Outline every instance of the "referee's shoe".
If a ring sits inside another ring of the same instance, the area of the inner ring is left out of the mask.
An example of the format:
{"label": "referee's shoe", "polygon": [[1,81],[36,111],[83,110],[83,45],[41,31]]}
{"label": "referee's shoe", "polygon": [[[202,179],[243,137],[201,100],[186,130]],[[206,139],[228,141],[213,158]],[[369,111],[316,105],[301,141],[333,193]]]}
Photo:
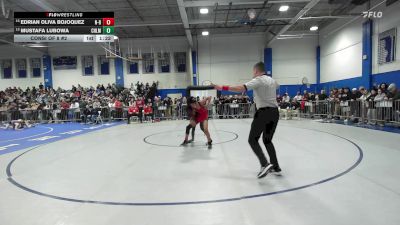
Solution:
{"label": "referee's shoe", "polygon": [[268,165],[261,167],[260,171],[257,176],[258,178],[259,179],[260,179],[268,175],[268,174],[273,167],[273,165],[272,164],[268,164]]}

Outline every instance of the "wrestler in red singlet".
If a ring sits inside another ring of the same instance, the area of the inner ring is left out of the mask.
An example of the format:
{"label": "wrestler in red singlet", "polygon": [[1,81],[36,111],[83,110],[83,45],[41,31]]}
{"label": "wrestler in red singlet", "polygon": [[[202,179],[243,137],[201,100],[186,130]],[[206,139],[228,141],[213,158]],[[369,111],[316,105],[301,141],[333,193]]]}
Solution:
{"label": "wrestler in red singlet", "polygon": [[205,106],[201,105],[200,106],[198,109],[196,109],[197,114],[195,120],[196,118],[196,123],[201,123],[206,120],[208,119],[208,110]]}

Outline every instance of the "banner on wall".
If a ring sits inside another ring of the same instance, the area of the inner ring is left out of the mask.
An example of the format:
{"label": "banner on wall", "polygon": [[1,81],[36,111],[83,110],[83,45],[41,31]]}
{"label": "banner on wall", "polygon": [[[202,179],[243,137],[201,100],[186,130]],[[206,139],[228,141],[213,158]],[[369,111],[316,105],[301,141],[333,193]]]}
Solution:
{"label": "banner on wall", "polygon": [[77,57],[75,56],[60,56],[58,57],[54,57],[53,60],[53,66],[54,70],[72,69],[76,69],[77,67]]}
{"label": "banner on wall", "polygon": [[386,31],[379,34],[378,53],[378,63],[381,64],[390,63],[394,61],[395,61],[396,47],[396,36],[397,32],[396,28],[392,28],[392,29]]}

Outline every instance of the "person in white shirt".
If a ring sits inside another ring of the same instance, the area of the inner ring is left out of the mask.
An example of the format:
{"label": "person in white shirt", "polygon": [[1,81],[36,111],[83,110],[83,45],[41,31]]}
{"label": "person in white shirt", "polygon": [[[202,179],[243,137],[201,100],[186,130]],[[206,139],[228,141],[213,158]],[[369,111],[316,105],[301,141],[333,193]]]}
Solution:
{"label": "person in white shirt", "polygon": [[298,101],[301,101],[303,97],[300,93],[301,92],[297,92],[297,94],[294,98]]}
{"label": "person in white shirt", "polygon": [[290,103],[290,97],[288,93],[284,93],[286,94],[282,97],[282,102],[286,103]]}
{"label": "person in white shirt", "polygon": [[[214,85],[215,89],[236,92],[244,92],[248,90],[254,90],[254,100],[257,109],[252,123],[248,141],[251,147],[259,160],[261,167],[260,171],[257,176],[259,178],[263,178],[271,171],[280,172],[281,170],[279,166],[274,146],[272,142],[272,139],[279,120],[279,113],[276,92],[280,85],[273,79],[265,74],[264,63],[260,62],[253,66],[253,79],[245,84],[236,86],[224,86]],[[258,142],[263,133],[263,141],[271,161],[271,163],[269,163],[264,154],[261,147]]]}

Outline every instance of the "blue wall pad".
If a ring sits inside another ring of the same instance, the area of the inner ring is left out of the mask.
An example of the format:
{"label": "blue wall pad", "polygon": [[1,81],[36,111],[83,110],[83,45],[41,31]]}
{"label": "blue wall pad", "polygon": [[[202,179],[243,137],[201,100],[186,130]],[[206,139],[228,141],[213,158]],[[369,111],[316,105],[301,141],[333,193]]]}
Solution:
{"label": "blue wall pad", "polygon": [[373,24],[372,20],[367,20],[369,21],[364,22],[362,28],[363,32],[362,41],[362,52],[363,56],[362,61],[362,82],[364,87],[370,88],[371,86],[372,65],[372,38],[373,32],[372,28]]}
{"label": "blue wall pad", "polygon": [[122,59],[117,57],[114,61],[115,62],[116,80],[116,85],[120,87],[124,87],[124,76],[123,67],[123,63]]}
{"label": "blue wall pad", "polygon": [[49,55],[43,55],[43,60],[44,78],[44,86],[47,87],[53,87],[52,72],[52,67],[51,56]]}
{"label": "blue wall pad", "polygon": [[272,48],[265,48],[264,51],[264,62],[265,70],[266,74],[272,76]]}
{"label": "blue wall pad", "polygon": [[196,51],[192,51],[192,67],[193,81],[193,85],[195,85],[196,87],[197,83],[197,53]]}
{"label": "blue wall pad", "polygon": [[320,46],[317,46],[316,51],[316,77],[317,75],[316,79],[316,83],[319,84],[320,84]]}

